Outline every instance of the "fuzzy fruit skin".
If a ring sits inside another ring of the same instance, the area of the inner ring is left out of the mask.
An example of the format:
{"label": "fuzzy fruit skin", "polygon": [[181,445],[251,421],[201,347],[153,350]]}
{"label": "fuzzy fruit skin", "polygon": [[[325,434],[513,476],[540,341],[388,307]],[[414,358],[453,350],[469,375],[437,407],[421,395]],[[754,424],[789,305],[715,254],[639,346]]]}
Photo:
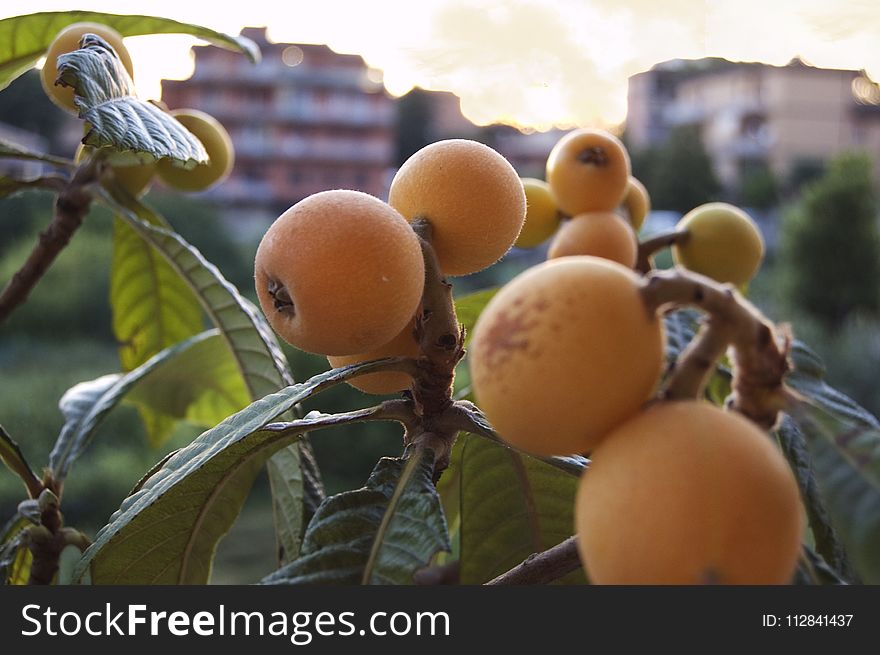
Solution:
{"label": "fuzzy fruit skin", "polygon": [[583,128],[567,133],[555,144],[548,157],[546,165],[546,179],[550,186],[559,208],[566,214],[572,216],[586,212],[612,210],[619,206],[625,195],[631,168],[629,156],[622,142],[613,135],[603,130]]}
{"label": "fuzzy fruit skin", "polygon": [[637,261],[638,243],[635,233],[629,223],[615,212],[603,211],[577,215],[573,218],[562,223],[551,244],[547,254],[548,259],[577,255],[591,255],[611,260],[633,269]]}
{"label": "fuzzy fruit skin", "polygon": [[658,402],[614,430],[591,455],[591,466],[581,479],[576,499],[575,518],[579,552],[590,580],[598,584],[785,584],[791,581],[800,553],[803,521],[798,488],[789,466],[769,437],[747,419],[700,400]]}
{"label": "fuzzy fruit skin", "polygon": [[470,368],[476,400],[501,437],[519,449],[539,455],[565,455],[588,452],[614,427],[636,413],[654,392],[664,364],[665,337],[661,321],[648,313],[639,292],[640,279],[633,271],[608,260],[587,256],[572,256],[548,261],[526,270],[501,289],[486,306],[475,327],[469,353]]}
{"label": "fuzzy fruit skin", "polygon": [[551,237],[558,228],[560,223],[559,212],[549,186],[545,181],[534,178],[522,178],[523,185],[527,202],[526,217],[519,235],[514,244],[518,248],[532,248],[539,245]]}
{"label": "fuzzy fruit skin", "polygon": [[630,176],[628,182],[626,191],[622,202],[622,206],[628,217],[630,223],[636,232],[640,230],[651,208],[650,197],[646,188],[637,178]]}
{"label": "fuzzy fruit skin", "polygon": [[[365,362],[388,357],[406,357],[417,358],[420,353],[419,345],[416,341],[414,335],[414,319],[393,339],[388,343],[368,353],[346,356],[328,356],[328,361],[332,367],[337,368],[357,363]],[[395,371],[386,371],[359,376],[347,381],[349,385],[366,393],[379,395],[390,394],[408,389],[413,383],[412,377],[406,373]]]}
{"label": "fuzzy fruit skin", "polygon": [[[138,164],[130,166],[112,166],[112,174],[114,178],[128,193],[137,198],[143,195],[151,184],[156,172],[156,163]],[[79,163],[94,149],[89,146],[80,143],[75,154],[74,161]]]}
{"label": "fuzzy fruit skin", "polygon": [[133,77],[133,65],[130,55],[124,45],[122,36],[115,30],[105,25],[91,22],[82,22],[69,25],[61,30],[50,45],[46,54],[46,60],[40,74],[43,89],[51,101],[58,106],[68,112],[78,116],[79,111],[74,102],[74,92],[72,88],[54,84],[58,77],[57,56],[80,49],[79,42],[84,34],[91,33],[100,37],[108,43],[116,52],[129,75]]}
{"label": "fuzzy fruit skin", "polygon": [[462,139],[450,139],[429,144],[407,159],[393,178],[389,193],[389,203],[409,221],[419,218],[427,218],[433,226],[432,241],[443,273],[454,276],[471,274],[490,266],[506,253],[519,235],[526,213],[526,197],[521,180],[509,162],[493,149],[479,142]]}
{"label": "fuzzy fruit skin", "polygon": [[[262,309],[275,331],[289,343],[305,351],[326,355],[349,355],[371,351],[394,339],[413,317],[420,303],[424,285],[424,262],[419,242],[411,227],[398,212],[377,198],[358,191],[335,190],[321,192],[308,197],[288,209],[268,228],[256,252],[255,265],[256,290]],[[293,302],[293,312],[278,310],[269,288],[272,280],[284,286]]]}
{"label": "fuzzy fruit skin", "polygon": [[755,222],[743,211],[737,207],[726,203],[715,202],[702,205],[692,210],[681,219],[677,226],[677,230],[685,230],[690,234],[685,240],[674,245],[672,251],[674,263],[723,283],[731,283],[738,286],[748,283],[757,272],[763,260],[764,252],[764,240]]}
{"label": "fuzzy fruit skin", "polygon": [[201,141],[207,152],[210,161],[188,170],[174,164],[168,159],[160,160],[157,165],[157,171],[162,180],[171,187],[181,191],[192,192],[205,190],[223,181],[230,173],[234,164],[234,149],[230,136],[222,124],[209,114],[193,109],[178,109],[170,112],[178,121]]}

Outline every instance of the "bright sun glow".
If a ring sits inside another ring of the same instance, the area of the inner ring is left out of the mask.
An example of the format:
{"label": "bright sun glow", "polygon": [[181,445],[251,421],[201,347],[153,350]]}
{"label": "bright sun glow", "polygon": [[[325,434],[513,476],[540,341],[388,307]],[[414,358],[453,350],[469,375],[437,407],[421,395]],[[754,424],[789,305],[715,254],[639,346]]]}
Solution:
{"label": "bright sun glow", "polygon": [[[243,26],[268,26],[270,39],[286,42],[325,43],[339,52],[361,54],[369,65],[381,72],[388,92],[399,96],[415,86],[450,91],[461,97],[464,115],[480,125],[499,121],[537,129],[580,124],[617,124],[625,119],[628,77],[666,59],[710,56],[782,64],[797,56],[816,66],[865,70],[875,81],[880,77],[880,4],[873,0],[774,0],[513,0],[424,0],[420,2],[327,0],[316,3],[279,3],[262,0],[231,4],[204,1],[154,0],[149,3],[112,0],[73,3],[33,0],[27,6],[27,12],[81,9],[119,13],[146,13],[201,24],[236,35]],[[147,98],[159,97],[161,78],[184,79],[192,73],[191,37],[177,35],[128,38],[140,94]],[[4,4],[0,17],[15,15],[10,2]]]}

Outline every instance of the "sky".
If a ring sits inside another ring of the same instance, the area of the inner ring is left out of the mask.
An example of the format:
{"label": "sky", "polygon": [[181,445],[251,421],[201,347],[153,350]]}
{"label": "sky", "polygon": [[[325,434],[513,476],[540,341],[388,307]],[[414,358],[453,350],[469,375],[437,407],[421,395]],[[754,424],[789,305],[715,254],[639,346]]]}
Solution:
{"label": "sky", "polygon": [[[386,88],[397,96],[416,86],[458,94],[464,114],[477,124],[501,122],[538,130],[579,125],[615,126],[625,120],[628,77],[667,59],[712,56],[782,65],[797,56],[816,66],[864,70],[875,80],[880,80],[880,0],[572,0],[330,0],[281,2],[264,0],[231,3],[220,0],[82,0],[78,2],[28,0],[26,12],[78,9],[163,16],[235,34],[244,26],[268,26],[269,39],[282,42],[325,43],[338,52],[360,54],[370,66],[383,71]],[[196,41],[186,36],[147,36],[125,40],[134,60],[139,94],[145,98],[158,98],[160,78],[188,78],[193,66],[189,49]],[[6,1],[0,9],[0,18],[22,13]]]}

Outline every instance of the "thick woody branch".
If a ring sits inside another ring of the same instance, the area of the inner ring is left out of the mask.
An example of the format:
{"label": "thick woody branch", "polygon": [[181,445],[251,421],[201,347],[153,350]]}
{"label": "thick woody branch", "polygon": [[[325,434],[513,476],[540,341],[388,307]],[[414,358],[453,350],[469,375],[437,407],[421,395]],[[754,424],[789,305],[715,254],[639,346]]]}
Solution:
{"label": "thick woody branch", "polygon": [[463,356],[464,333],[457,320],[452,293],[452,286],[444,276],[431,243],[432,228],[428,220],[418,219],[413,222],[413,228],[419,238],[425,264],[425,284],[420,315],[416,319],[416,337],[420,345],[420,373],[416,375],[412,390],[417,412],[427,418],[440,413],[452,403],[452,388],[455,367]]}
{"label": "thick woody branch", "polygon": [[649,312],[666,311],[686,306],[703,310],[708,316],[697,336],[681,355],[667,383],[664,396],[668,398],[693,398],[701,395],[719,357],[729,349],[733,370],[733,389],[727,405],[767,429],[775,425],[779,412],[785,408],[795,395],[783,385],[783,379],[789,368],[788,360],[790,337],[787,328],[777,329],[730,285],[721,285],[706,277],[688,271],[674,270],[650,272],[641,291]]}
{"label": "thick woody branch", "polygon": [[30,293],[80,226],[90,206],[92,198],[87,186],[97,180],[100,162],[87,163],[78,169],[71,180],[60,192],[56,199],[53,219],[47,228],[39,235],[38,240],[22,267],[13,275],[0,294],[0,324],[4,321],[15,309],[26,300]]}
{"label": "thick woody branch", "polygon": [[577,550],[576,536],[572,536],[559,544],[543,552],[534,554],[512,569],[486,583],[488,585],[541,585],[551,583],[580,568],[581,564]]}
{"label": "thick woody branch", "polygon": [[643,274],[646,274],[653,269],[652,260],[652,256],[661,250],[677,243],[681,243],[688,238],[689,233],[684,230],[677,230],[672,232],[664,233],[658,235],[639,243],[637,257],[636,270]]}

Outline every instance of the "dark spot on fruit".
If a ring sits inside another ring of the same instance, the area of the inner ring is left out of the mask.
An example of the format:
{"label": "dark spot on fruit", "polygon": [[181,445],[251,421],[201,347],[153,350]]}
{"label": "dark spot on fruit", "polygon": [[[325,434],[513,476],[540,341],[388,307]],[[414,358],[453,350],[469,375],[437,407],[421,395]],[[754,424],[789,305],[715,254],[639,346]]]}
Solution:
{"label": "dark spot on fruit", "polygon": [[583,150],[576,156],[577,161],[586,164],[601,167],[608,165],[609,159],[607,154],[603,147],[594,146]]}
{"label": "dark spot on fruit", "polygon": [[527,350],[529,346],[529,341],[525,336],[529,329],[536,325],[537,321],[527,322],[521,313],[513,316],[507,312],[501,311],[491,325],[484,341],[486,348],[486,361],[489,367],[500,366],[511,352],[517,350]]}
{"label": "dark spot on fruit", "polygon": [[274,306],[277,311],[295,315],[295,309],[294,304],[287,289],[281,283],[276,280],[270,279],[268,283],[268,292],[272,297]]}

